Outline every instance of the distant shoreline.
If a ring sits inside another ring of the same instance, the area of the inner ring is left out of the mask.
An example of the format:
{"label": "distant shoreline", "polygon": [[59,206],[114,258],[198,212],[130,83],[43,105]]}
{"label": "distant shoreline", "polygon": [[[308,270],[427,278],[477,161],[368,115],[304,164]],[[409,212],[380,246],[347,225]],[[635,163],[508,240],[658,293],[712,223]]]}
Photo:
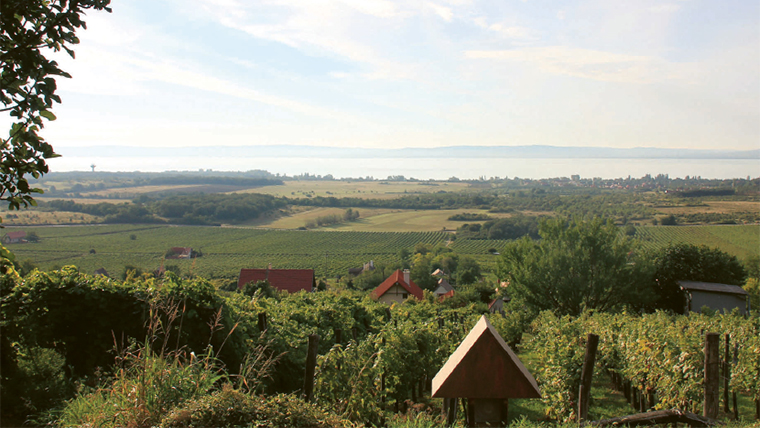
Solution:
{"label": "distant shoreline", "polygon": [[592,147],[567,147],[536,145],[524,146],[450,146],[446,147],[381,149],[373,148],[348,148],[300,145],[296,146],[278,145],[269,145],[255,146],[242,146],[157,147],[119,146],[61,147],[57,148],[58,153],[64,156],[79,157],[188,157],[200,156],[207,157],[247,157],[266,158],[305,157],[329,159],[374,159],[413,158],[472,158],[565,159],[755,159],[760,160],[760,149],[746,150],[665,149],[652,147],[630,148]]}

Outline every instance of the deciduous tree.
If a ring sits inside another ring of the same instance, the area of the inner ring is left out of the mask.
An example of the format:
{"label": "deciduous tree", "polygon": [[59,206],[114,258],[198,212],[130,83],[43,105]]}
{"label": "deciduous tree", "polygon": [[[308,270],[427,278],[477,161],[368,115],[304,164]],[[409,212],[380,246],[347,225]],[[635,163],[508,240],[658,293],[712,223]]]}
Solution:
{"label": "deciduous tree", "polygon": [[561,315],[577,315],[587,309],[606,311],[618,310],[630,305],[639,306],[651,295],[645,270],[641,262],[633,257],[633,241],[621,234],[612,222],[597,218],[588,221],[559,219],[542,220],[539,231],[542,240],[536,241],[526,238],[509,244],[505,249],[499,262],[498,271],[499,278],[510,280],[510,293],[513,298],[520,299],[534,310],[552,310]]}
{"label": "deciduous tree", "polygon": [[35,178],[48,172],[46,160],[57,156],[52,146],[39,134],[44,125],[43,119],[56,120],[52,110],[54,103],[61,103],[60,97],[56,93],[56,77],[72,77],[61,69],[57,62],[48,58],[52,52],[63,50],[74,58],[74,51],[70,48],[79,42],[75,31],[86,26],[82,18],[86,10],[109,10],[110,0],[4,0],[0,4],[0,91],[1,111],[9,115],[12,123],[7,137],[0,138],[0,200],[8,201],[11,210],[35,204],[32,194],[41,193],[40,189],[31,187],[27,180],[28,174]]}

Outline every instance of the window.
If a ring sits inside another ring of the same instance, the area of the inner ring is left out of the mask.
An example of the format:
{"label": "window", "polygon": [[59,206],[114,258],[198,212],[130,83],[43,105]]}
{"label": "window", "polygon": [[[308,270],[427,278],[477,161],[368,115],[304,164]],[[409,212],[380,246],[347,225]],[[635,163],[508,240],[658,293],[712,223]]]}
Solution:
{"label": "window", "polygon": [[405,299],[409,296],[408,295],[407,293],[403,293],[402,296],[403,299]]}

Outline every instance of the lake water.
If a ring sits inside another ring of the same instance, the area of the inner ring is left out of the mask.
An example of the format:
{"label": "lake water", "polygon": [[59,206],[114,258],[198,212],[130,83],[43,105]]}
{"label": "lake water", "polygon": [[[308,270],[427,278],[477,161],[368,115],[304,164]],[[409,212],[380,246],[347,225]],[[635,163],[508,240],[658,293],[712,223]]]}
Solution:
{"label": "lake water", "polygon": [[672,178],[690,176],[721,179],[732,178],[760,177],[760,159],[610,159],[502,158],[379,158],[375,159],[359,158],[260,157],[256,158],[210,157],[75,157],[67,156],[49,160],[51,171],[89,171],[91,163],[96,165],[96,171],[135,171],[152,172],[209,169],[221,171],[245,171],[258,169],[291,176],[306,173],[317,175],[331,174],[336,178],[369,176],[383,179],[392,175],[401,175],[418,179],[447,179],[453,176],[463,179],[476,179],[480,177],[539,178],[567,177],[577,174],[585,178],[599,177],[603,178],[640,177],[647,175],[667,174]]}

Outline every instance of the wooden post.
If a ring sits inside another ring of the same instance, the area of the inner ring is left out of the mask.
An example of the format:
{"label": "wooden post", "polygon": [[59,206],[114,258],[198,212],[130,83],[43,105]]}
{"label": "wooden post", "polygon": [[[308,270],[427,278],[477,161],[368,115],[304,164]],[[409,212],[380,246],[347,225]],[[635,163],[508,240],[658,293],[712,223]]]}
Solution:
{"label": "wooden post", "polygon": [[447,426],[453,426],[456,421],[457,410],[458,404],[458,398],[444,398],[444,409],[446,410]]}
{"label": "wooden post", "polygon": [[588,334],[587,339],[587,343],[585,356],[581,374],[581,381],[578,395],[579,399],[577,421],[580,423],[588,418],[588,412],[590,393],[596,353],[597,351],[599,336],[594,334]]}
{"label": "wooden post", "polygon": [[439,328],[443,328],[444,326],[444,322],[443,318],[440,318],[439,316],[438,320],[438,324]]}
{"label": "wooden post", "polygon": [[719,407],[719,342],[720,338],[718,333],[707,333],[705,336],[705,346],[704,351],[705,355],[704,380],[704,395],[703,416],[713,419],[717,419]]}
{"label": "wooden post", "polygon": [[304,379],[304,384],[303,388],[305,401],[310,402],[313,396],[314,379],[319,338],[318,334],[312,334],[308,336],[308,346]]}
{"label": "wooden post", "polygon": [[358,330],[356,326],[352,327],[352,337],[355,342],[357,341],[358,334]]}
{"label": "wooden post", "polygon": [[342,342],[342,329],[334,329],[335,343],[336,344],[341,344]]}
{"label": "wooden post", "polygon": [[730,368],[730,336],[727,332],[724,337],[725,337],[725,346],[724,359],[723,374],[724,380],[723,399],[724,405],[723,409],[726,414],[730,411],[729,406],[729,390]]}
{"label": "wooden post", "polygon": [[267,330],[267,317],[266,312],[262,312],[258,314],[258,327],[261,332]]}
{"label": "wooden post", "polygon": [[[732,393],[733,408],[734,420],[738,420],[739,418],[737,404],[737,394],[735,390]],[[734,349],[733,364],[735,367],[738,363],[738,356],[739,348],[738,343],[734,343]]]}

